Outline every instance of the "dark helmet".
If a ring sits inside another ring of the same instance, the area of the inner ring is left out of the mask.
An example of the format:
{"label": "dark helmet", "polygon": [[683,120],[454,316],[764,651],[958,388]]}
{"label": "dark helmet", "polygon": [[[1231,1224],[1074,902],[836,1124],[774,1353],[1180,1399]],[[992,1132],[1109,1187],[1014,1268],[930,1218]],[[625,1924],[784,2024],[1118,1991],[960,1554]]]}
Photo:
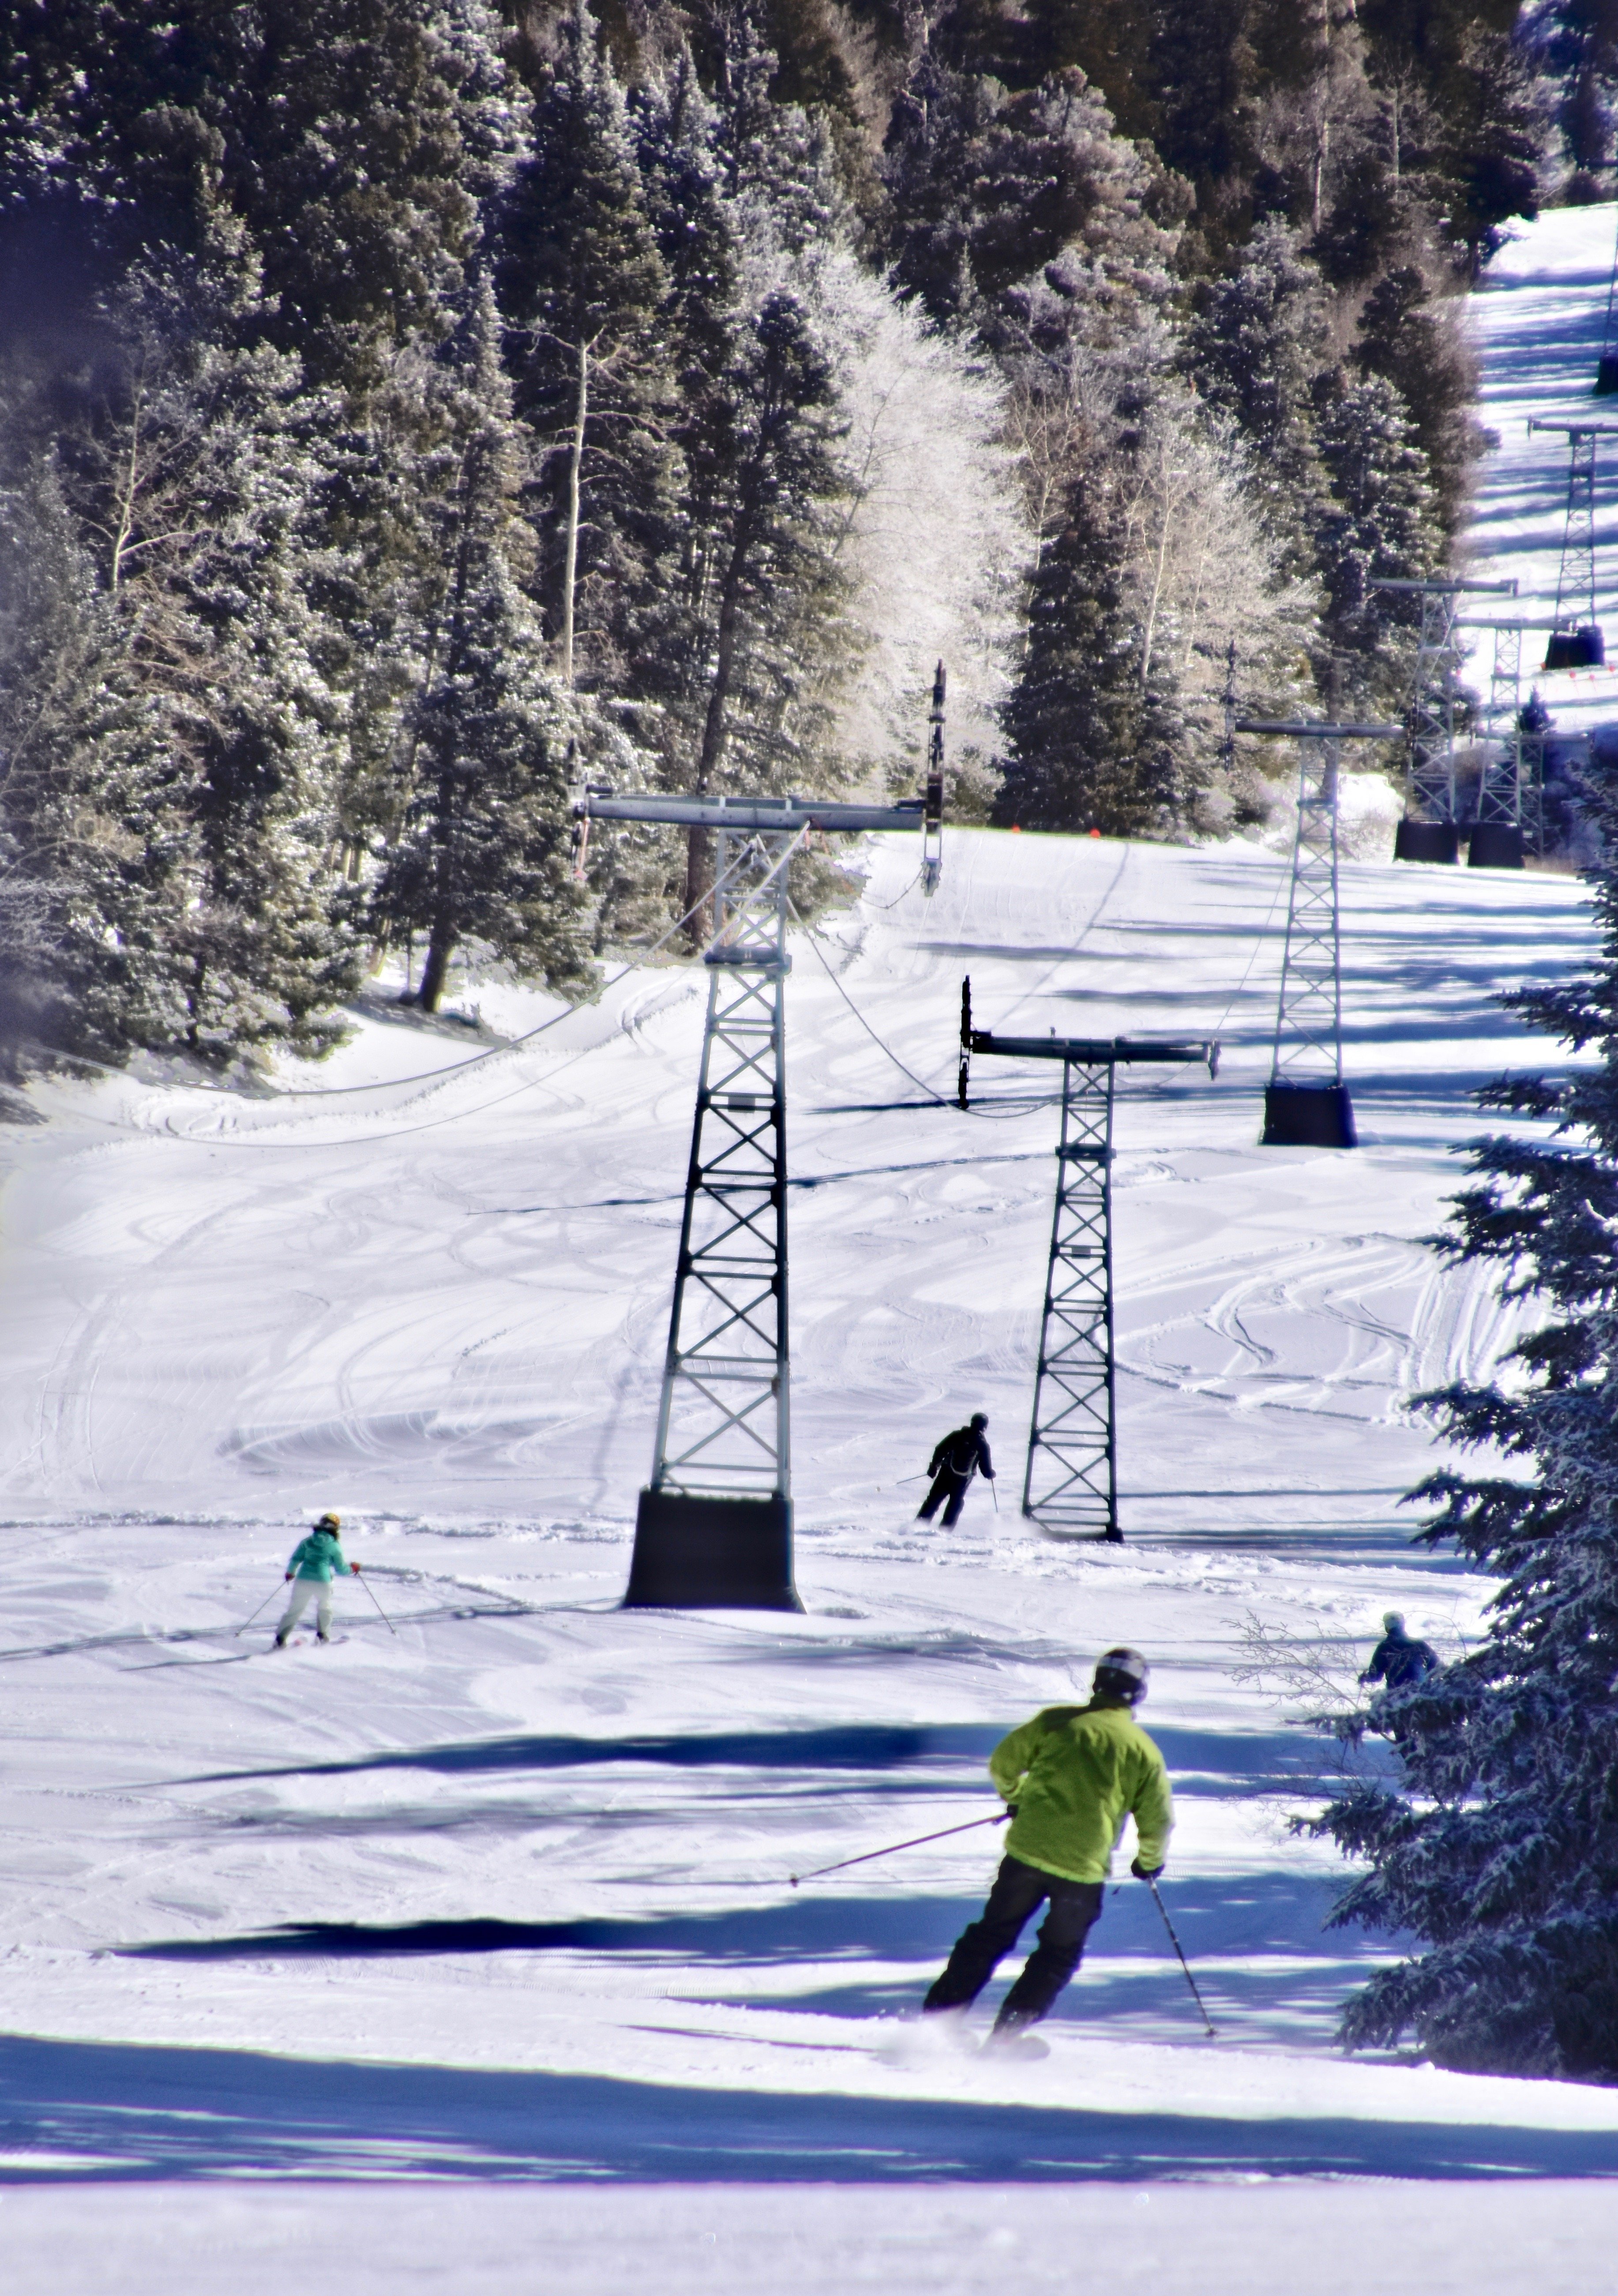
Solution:
{"label": "dark helmet", "polygon": [[985,1413],[980,1411],[972,1414],[969,1423],[973,1430],[985,1428],[988,1423],[988,1415]]}
{"label": "dark helmet", "polygon": [[1146,1693],[1150,1673],[1148,1663],[1140,1652],[1126,1646],[1117,1646],[1103,1653],[1097,1664],[1093,1686],[1097,1694],[1124,1699],[1132,1704],[1139,1702]]}
{"label": "dark helmet", "polygon": [[334,1513],[327,1512],[322,1515],[315,1527],[316,1531],[325,1531],[336,1535],[340,1531],[340,1518]]}

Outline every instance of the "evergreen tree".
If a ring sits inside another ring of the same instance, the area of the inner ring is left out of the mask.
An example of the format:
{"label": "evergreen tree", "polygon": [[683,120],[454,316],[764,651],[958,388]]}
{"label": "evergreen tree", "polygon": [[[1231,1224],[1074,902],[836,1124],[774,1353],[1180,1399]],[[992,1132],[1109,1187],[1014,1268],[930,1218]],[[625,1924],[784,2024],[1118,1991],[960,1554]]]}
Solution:
{"label": "evergreen tree", "polygon": [[386,932],[424,931],[429,945],[418,996],[425,1011],[437,1010],[455,952],[472,938],[527,974],[562,988],[583,986],[587,977],[577,895],[569,880],[567,757],[576,723],[545,663],[543,641],[519,582],[526,536],[517,502],[520,466],[492,293],[486,284],[453,357],[457,368],[454,473],[437,506],[442,585],[435,625],[421,649],[426,675],[412,711],[408,741],[397,760],[399,832],[386,854],[374,898],[374,914]]}
{"label": "evergreen tree", "polygon": [[323,865],[331,827],[326,800],[339,711],[313,660],[297,528],[313,474],[294,366],[255,338],[255,308],[217,267],[182,263],[132,279],[105,312],[102,357],[79,377],[49,376],[13,401],[11,437],[22,490],[36,505],[59,577],[40,597],[57,618],[77,599],[64,659],[94,658],[96,678],[77,684],[79,711],[55,718],[55,770],[69,791],[108,778],[104,802],[121,827],[94,852],[62,841],[61,791],[27,774],[5,792],[13,831],[60,890],[61,977],[69,1038],[117,1053],[136,1043],[177,1046],[215,1062],[280,1038],[313,1051],[331,1041],[330,1006],[354,984]]}
{"label": "evergreen tree", "polygon": [[1364,374],[1382,376],[1397,390],[1426,460],[1437,518],[1446,537],[1458,533],[1465,512],[1467,482],[1480,448],[1480,435],[1471,412],[1476,380],[1463,341],[1414,266],[1405,265],[1388,272],[1372,291],[1363,308],[1355,358]]}
{"label": "evergreen tree", "polygon": [[1408,690],[1410,642],[1418,610],[1410,597],[1374,589],[1377,580],[1423,578],[1443,564],[1444,538],[1426,459],[1396,389],[1375,374],[1355,384],[1330,388],[1317,419],[1316,445],[1329,492],[1319,512],[1314,545],[1324,596],[1320,631],[1336,674],[1348,673],[1348,687],[1338,698],[1344,708],[1397,709]]}
{"label": "evergreen tree", "polygon": [[621,89],[600,45],[597,25],[582,1],[560,28],[560,53],[535,111],[532,155],[522,162],[503,222],[499,284],[503,307],[511,321],[516,410],[535,438],[539,472],[535,505],[540,552],[535,586],[565,686],[586,671],[592,681],[618,676],[634,651],[634,613],[660,577],[673,475],[663,432],[673,396],[664,328],[668,281],[649,215]]}
{"label": "evergreen tree", "polygon": [[1267,528],[1284,547],[1290,572],[1308,571],[1312,553],[1311,536],[1324,488],[1314,434],[1313,409],[1319,380],[1332,365],[1327,307],[1317,269],[1299,254],[1295,233],[1271,220],[1257,228],[1232,275],[1211,286],[1189,336],[1186,357],[1198,391],[1213,411],[1232,421],[1251,448]]}
{"label": "evergreen tree", "polygon": [[[1555,1126],[1473,1143],[1474,1183],[1460,1193],[1439,1250],[1449,1262],[1494,1265],[1505,1298],[1541,1300],[1549,1318],[1510,1349],[1503,1376],[1483,1387],[1459,1383],[1420,1399],[1452,1441],[1524,1463],[1525,1472],[1437,1473],[1421,1489],[1443,1508],[1419,1535],[1426,1545],[1450,1544],[1501,1582],[1481,1645],[1418,1685],[1379,1696],[1344,1729],[1387,1742],[1396,1775],[1340,1793],[1315,1824],[1369,1869],[1346,1893],[1333,1919],[1418,1935],[1428,1949],[1380,1972],[1347,2008],[1343,2031],[1351,2046],[1392,2045],[1408,2032],[1434,2062],[1471,2070],[1611,2080],[1618,2076],[1618,872],[1608,863],[1596,874],[1594,905],[1604,943],[1595,972],[1562,986],[1519,990],[1501,999],[1528,1024],[1590,1058],[1560,1076],[1505,1078],[1480,1095],[1482,1105]],[[1589,792],[1611,853],[1618,824],[1612,791]]]}
{"label": "evergreen tree", "polygon": [[1099,455],[1067,486],[1059,529],[1042,554],[1030,603],[1026,649],[1002,716],[1011,752],[993,818],[1004,825],[1129,836],[1160,832],[1175,817],[1182,787],[1167,658],[1159,655],[1156,679],[1143,677],[1141,632],[1128,595],[1128,545],[1115,466]]}

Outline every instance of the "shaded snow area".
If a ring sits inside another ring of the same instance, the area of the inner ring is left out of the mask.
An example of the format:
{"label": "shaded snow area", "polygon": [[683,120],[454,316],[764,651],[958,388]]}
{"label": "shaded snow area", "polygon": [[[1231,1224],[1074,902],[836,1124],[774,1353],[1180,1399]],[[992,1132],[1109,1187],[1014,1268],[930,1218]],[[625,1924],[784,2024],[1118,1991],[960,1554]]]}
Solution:
{"label": "shaded snow area", "polygon": [[[1516,579],[1516,598],[1470,598],[1464,611],[1479,618],[1549,622],[1555,613],[1567,506],[1569,453],[1565,436],[1528,430],[1528,421],[1612,424],[1618,434],[1618,399],[1593,397],[1614,266],[1618,207],[1609,204],[1549,210],[1532,222],[1511,226],[1512,239],[1493,258],[1469,304],[1473,340],[1480,365],[1479,419],[1494,440],[1479,468],[1467,573],[1478,580]],[[1524,691],[1536,685],[1560,735],[1587,734],[1618,722],[1618,435],[1598,444],[1595,509],[1597,619],[1606,631],[1609,662],[1606,668],[1544,674],[1544,629],[1526,632],[1523,645]],[[1487,700],[1492,640],[1475,632],[1470,680]],[[1564,607],[1586,619],[1586,600],[1569,598]]]}
{"label": "shaded snow area", "polygon": [[[0,2249],[19,2290],[740,2290],[1072,2288],[1336,2292],[1390,2277],[1441,2291],[1598,2286],[1617,2225],[1618,2095],[1337,2055],[1337,2010],[1389,1942],[1321,1928],[1344,1870],[1287,1829],[1330,1764],[1293,1720],[1312,1689],[1251,1673],[1256,1636],[1350,1685],[1390,1606],[1451,1653],[1476,1631],[1488,1585],[1410,1546],[1398,1496],[1438,1458],[1407,1397],[1452,1374],[1483,1375],[1517,1325],[1475,1274],[1442,1271],[1426,1250],[1483,1078],[1548,1057],[1488,1003],[1499,985],[1566,976],[1590,951],[1583,892],[1568,879],[1351,865],[1345,872],[1347,1055],[1365,1146],[1350,1155],[1257,1148],[1286,878],[1274,857],[968,832],[948,836],[944,889],[924,903],[908,840],[877,840],[863,901],[793,946],[789,1052],[798,1578],[805,1615],[620,1613],[635,1494],[648,1470],[702,1019],[699,971],[642,971],[514,1050],[371,1006],[337,1060],[256,1098],[154,1077],[36,1086],[41,1125],[8,1131],[0,1316],[4,1741],[0,1805]],[[1124,1880],[1032,2065],[959,2056],[906,2022],[991,1874],[998,1836],[971,1833],[793,1890],[790,1874],[993,1811],[983,1758],[1005,1728],[1083,1686],[1098,1651],[1124,1639],[1155,1661],[1148,1709],[1181,1796],[1165,1897],[1220,2030],[1206,2041],[1148,1893]],[[1050,1224],[1057,1070],[979,1061],[969,1114],[952,1106],[960,979],[969,971],[979,1024],[1039,1031],[1221,1033],[1222,1070],[1135,1071],[1117,1110],[1116,1236],[1124,1546],[1083,1549],[1034,1535],[1016,1512]],[[339,1641],[267,1652],[286,1553],[328,1505],[397,1633],[352,1582],[338,1593]],[[981,1406],[1001,1466],[1000,1513],[980,1484],[954,1533],[911,1521],[932,1441]],[[483,1024],[514,1037],[556,1008],[491,988]]]}

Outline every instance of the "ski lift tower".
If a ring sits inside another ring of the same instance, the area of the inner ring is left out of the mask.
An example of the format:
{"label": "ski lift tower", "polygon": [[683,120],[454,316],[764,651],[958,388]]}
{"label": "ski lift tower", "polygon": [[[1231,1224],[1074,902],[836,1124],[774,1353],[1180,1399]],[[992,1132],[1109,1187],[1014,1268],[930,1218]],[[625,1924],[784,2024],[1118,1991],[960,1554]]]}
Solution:
{"label": "ski lift tower", "polygon": [[1522,654],[1525,632],[1554,629],[1551,622],[1520,620],[1500,621],[1463,618],[1459,627],[1490,634],[1493,643],[1489,701],[1482,714],[1489,732],[1490,754],[1485,753],[1479,786],[1477,816],[1471,837],[1468,859],[1472,867],[1522,868],[1526,853],[1542,850],[1544,736],[1525,723],[1522,693]]}
{"label": "ski lift tower", "polygon": [[1408,730],[1409,752],[1407,810],[1395,832],[1394,859],[1455,864],[1459,860],[1459,839],[1455,804],[1454,726],[1461,650],[1458,631],[1461,597],[1472,594],[1516,595],[1516,580],[1488,583],[1436,578],[1390,578],[1373,581],[1372,588],[1420,596],[1421,611],[1414,685]]}
{"label": "ski lift tower", "polygon": [[1398,725],[1242,719],[1236,730],[1295,739],[1300,749],[1298,823],[1294,851],[1286,941],[1262,1144],[1348,1149],[1358,1145],[1351,1096],[1343,1075],[1341,1040],[1341,977],[1337,852],[1339,754],[1342,742],[1400,740],[1405,729]]}
{"label": "ski lift tower", "polygon": [[1115,1071],[1119,1065],[1207,1062],[1211,1076],[1217,1070],[1218,1042],[1007,1037],[973,1029],[969,980],[963,981],[959,1095],[961,1107],[968,1104],[969,1062],[974,1054],[1063,1062],[1062,1114],[1055,1202],[1022,1504],[1022,1514],[1054,1535],[1118,1543],[1110,1165]]}
{"label": "ski lift tower", "polygon": [[1596,619],[1595,501],[1598,441],[1618,434],[1618,423],[1549,422],[1531,417],[1527,430],[1566,436],[1570,451],[1565,524],[1555,613],[1556,626],[1549,636],[1543,668],[1549,673],[1605,667],[1605,636]]}
{"label": "ski lift tower", "polygon": [[784,1001],[789,863],[813,832],[916,831],[923,836],[923,889],[938,882],[943,804],[940,742],[936,738],[925,798],[888,806],[828,803],[797,798],[699,798],[586,789],[575,809],[585,820],[661,824],[716,832],[712,937],[702,956],[710,984],[651,1476],[641,1495],[625,1607],[801,1609],[792,1573]]}

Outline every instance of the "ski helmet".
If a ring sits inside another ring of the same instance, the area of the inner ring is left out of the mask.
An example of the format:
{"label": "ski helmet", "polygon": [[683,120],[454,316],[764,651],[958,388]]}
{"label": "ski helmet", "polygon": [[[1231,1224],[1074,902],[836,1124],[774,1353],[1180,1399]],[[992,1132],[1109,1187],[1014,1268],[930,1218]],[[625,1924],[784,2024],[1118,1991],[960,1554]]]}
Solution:
{"label": "ski helmet", "polygon": [[1141,1653],[1127,1646],[1117,1646],[1103,1653],[1097,1664],[1093,1685],[1097,1693],[1122,1698],[1133,1705],[1145,1696],[1149,1678],[1149,1665]]}
{"label": "ski helmet", "polygon": [[1404,1632],[1404,1615],[1397,1611],[1389,1611],[1384,1615],[1383,1623],[1385,1631],[1390,1634]]}
{"label": "ski helmet", "polygon": [[988,1418],[985,1413],[980,1411],[972,1414],[969,1424],[974,1429],[983,1429],[988,1424]]}
{"label": "ski helmet", "polygon": [[336,1513],[329,1512],[323,1514],[315,1526],[316,1530],[329,1531],[334,1534],[340,1530],[340,1519]]}

